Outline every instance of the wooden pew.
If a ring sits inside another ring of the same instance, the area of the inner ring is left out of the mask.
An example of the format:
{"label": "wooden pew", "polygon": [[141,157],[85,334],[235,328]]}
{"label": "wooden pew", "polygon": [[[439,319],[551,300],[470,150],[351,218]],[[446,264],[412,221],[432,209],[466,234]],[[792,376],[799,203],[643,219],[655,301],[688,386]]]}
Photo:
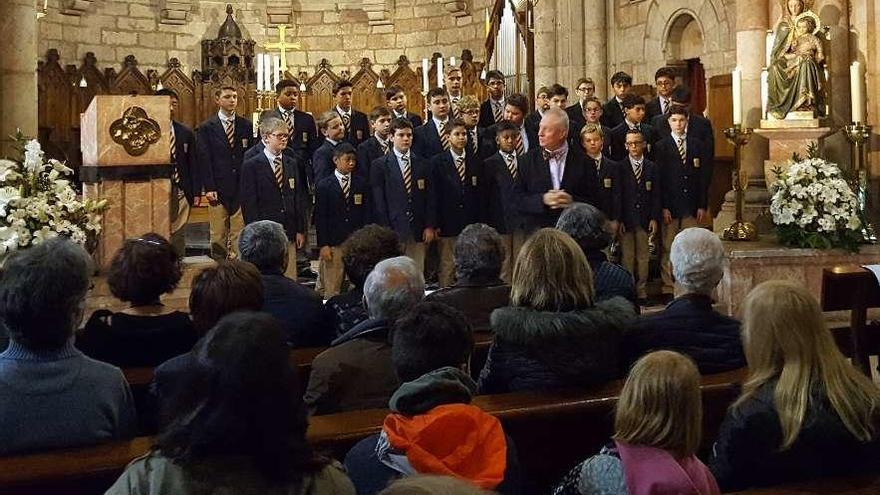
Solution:
{"label": "wooden pew", "polygon": [[822,495],[826,494],[849,495],[875,495],[880,493],[880,475],[861,476],[846,478],[834,478],[787,484],[763,488],[756,488],[732,493],[732,495]]}
{"label": "wooden pew", "polygon": [[[854,364],[870,377],[871,373],[869,355],[880,353],[880,337],[876,331],[869,334],[867,330],[867,309],[880,307],[880,286],[874,276],[870,271],[859,266],[840,266],[823,270],[821,305],[823,311],[837,311],[846,310],[850,311],[850,322],[849,335],[851,354]],[[838,338],[842,330],[837,330]]]}
{"label": "wooden pew", "polygon": [[[537,392],[521,392],[475,397],[473,403],[499,418],[516,445],[526,481],[541,489],[548,487],[579,461],[595,453],[608,441],[612,431],[612,413],[623,381],[615,381],[589,391],[575,390]],[[26,494],[64,493],[70,495],[102,493],[118,476],[130,460],[149,451],[151,437],[140,437],[130,441],[92,447],[12,457],[0,458],[0,494]],[[358,441],[379,431],[388,411],[384,409],[363,410],[311,418],[307,437],[316,450],[340,459]],[[704,424],[704,443],[709,444],[714,438],[724,412],[738,393],[738,385],[745,376],[744,369],[732,372],[706,376],[703,380]]]}

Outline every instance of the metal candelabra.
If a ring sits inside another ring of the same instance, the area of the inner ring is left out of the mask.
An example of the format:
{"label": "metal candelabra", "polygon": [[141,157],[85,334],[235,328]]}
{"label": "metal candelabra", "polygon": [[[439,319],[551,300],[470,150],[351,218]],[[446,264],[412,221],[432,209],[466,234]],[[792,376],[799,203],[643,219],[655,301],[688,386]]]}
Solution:
{"label": "metal candelabra", "polygon": [[865,242],[873,244],[877,244],[877,238],[872,224],[868,221],[867,210],[867,179],[868,157],[866,144],[870,138],[872,127],[859,122],[844,126],[843,132],[851,144],[851,152],[853,172],[850,182],[851,187],[857,198],[858,210],[864,222],[862,232]]}
{"label": "metal candelabra", "polygon": [[735,195],[735,221],[723,231],[722,237],[726,240],[735,241],[753,241],[758,239],[757,229],[754,224],[743,220],[744,195],[748,184],[747,178],[742,169],[742,159],[741,148],[749,142],[754,129],[745,127],[736,123],[733,127],[724,130],[724,135],[734,147],[734,162],[735,169],[732,182]]}

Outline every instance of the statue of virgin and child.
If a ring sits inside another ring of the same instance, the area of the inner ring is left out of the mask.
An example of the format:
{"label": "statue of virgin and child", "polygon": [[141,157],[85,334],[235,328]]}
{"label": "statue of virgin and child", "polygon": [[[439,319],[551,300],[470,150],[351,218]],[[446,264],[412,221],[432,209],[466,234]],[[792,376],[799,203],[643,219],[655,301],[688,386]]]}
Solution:
{"label": "statue of virgin and child", "polygon": [[770,117],[776,119],[784,119],[792,112],[812,112],[814,118],[825,117],[825,79],[823,67],[825,59],[821,35],[821,25],[818,17],[811,9],[813,0],[783,0],[783,14],[775,29],[775,34],[768,71],[768,103],[767,110]]}

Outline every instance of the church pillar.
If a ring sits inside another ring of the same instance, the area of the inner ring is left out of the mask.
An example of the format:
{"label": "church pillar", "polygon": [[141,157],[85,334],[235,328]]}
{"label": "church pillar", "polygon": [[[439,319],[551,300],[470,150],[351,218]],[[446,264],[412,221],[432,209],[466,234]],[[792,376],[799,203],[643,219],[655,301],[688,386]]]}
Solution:
{"label": "church pillar", "polygon": [[585,60],[585,76],[593,79],[596,87],[596,94],[601,98],[607,95],[608,68],[607,59],[606,4],[605,0],[584,0],[583,24],[584,40],[583,56]]}
{"label": "church pillar", "polygon": [[38,112],[37,103],[37,77],[36,73],[37,53],[37,36],[38,30],[34,0],[3,0],[0,4],[0,32],[5,33],[6,46],[0,52],[0,156],[9,155],[12,150],[12,142],[9,136],[14,134],[19,127],[25,135],[36,137]]}
{"label": "church pillar", "polygon": [[556,19],[557,13],[557,0],[543,0],[536,6],[533,14],[535,30],[535,89],[541,86],[548,86],[557,81],[557,23]]}
{"label": "church pillar", "polygon": [[[743,100],[744,126],[758,128],[762,117],[761,86],[761,73],[765,63],[766,32],[769,28],[769,8],[766,0],[737,0],[736,5],[736,61],[743,74],[742,95]],[[755,134],[749,145],[743,148],[743,169],[748,171],[751,183],[764,183],[764,161],[769,155],[766,139]]]}

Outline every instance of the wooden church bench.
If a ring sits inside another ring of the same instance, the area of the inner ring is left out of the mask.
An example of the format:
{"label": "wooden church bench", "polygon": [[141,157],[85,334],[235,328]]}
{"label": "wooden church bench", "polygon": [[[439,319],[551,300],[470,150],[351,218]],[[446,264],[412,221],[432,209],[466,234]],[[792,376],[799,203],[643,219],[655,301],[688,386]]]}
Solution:
{"label": "wooden church bench", "polygon": [[[821,305],[823,311],[850,311],[849,346],[842,348],[849,351],[855,365],[867,375],[871,377],[869,355],[880,353],[880,332],[876,331],[869,332],[867,322],[867,309],[880,307],[880,286],[874,276],[870,271],[859,266],[839,266],[823,270]],[[838,342],[843,341],[847,331],[843,329],[834,329],[835,337]]]}

